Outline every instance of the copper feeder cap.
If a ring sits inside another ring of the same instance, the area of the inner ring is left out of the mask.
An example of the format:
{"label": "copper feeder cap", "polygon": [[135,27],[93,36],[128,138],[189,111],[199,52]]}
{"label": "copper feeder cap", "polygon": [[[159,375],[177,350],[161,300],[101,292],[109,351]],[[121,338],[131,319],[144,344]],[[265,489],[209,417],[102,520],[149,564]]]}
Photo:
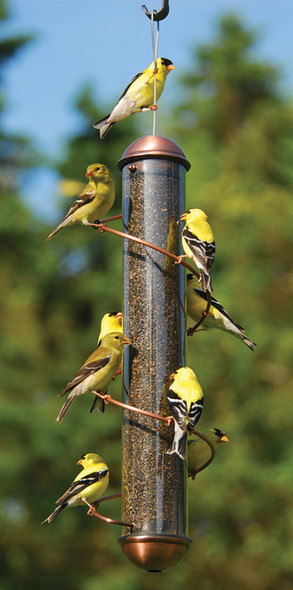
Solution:
{"label": "copper feeder cap", "polygon": [[162,572],[170,569],[178,563],[185,555],[192,540],[186,537],[181,537],[174,535],[139,535],[131,534],[131,535],[120,537],[118,541],[125,556],[136,566],[141,569],[151,572]]}
{"label": "copper feeder cap", "polygon": [[127,164],[134,161],[150,158],[174,160],[182,164],[188,172],[191,166],[184,153],[177,143],[165,137],[155,135],[151,135],[140,138],[129,145],[118,162],[118,167],[121,169]]}

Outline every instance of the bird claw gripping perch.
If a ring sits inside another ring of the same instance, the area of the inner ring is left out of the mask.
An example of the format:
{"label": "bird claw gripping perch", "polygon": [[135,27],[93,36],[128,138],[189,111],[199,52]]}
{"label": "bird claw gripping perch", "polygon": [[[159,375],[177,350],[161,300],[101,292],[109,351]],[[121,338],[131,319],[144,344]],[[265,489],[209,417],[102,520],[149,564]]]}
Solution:
{"label": "bird claw gripping perch", "polygon": [[[89,508],[87,515],[96,517],[105,522],[109,524],[114,524],[122,526],[129,527],[132,533],[132,531],[135,526],[135,524],[133,523],[129,523],[109,518],[101,515],[96,511],[95,507],[84,499],[83,500],[83,501]],[[117,495],[114,496],[117,497]],[[109,499],[111,498],[110,496]]]}
{"label": "bird claw gripping perch", "polygon": [[[102,400],[106,406],[107,405],[109,404],[112,398],[111,398],[110,394],[108,394],[101,392],[93,392],[98,398],[102,399]],[[109,399],[110,397],[111,399]]]}
{"label": "bird claw gripping perch", "polygon": [[186,255],[181,255],[177,257],[177,260],[175,260],[175,264],[181,264],[183,260],[183,259],[187,257]]}

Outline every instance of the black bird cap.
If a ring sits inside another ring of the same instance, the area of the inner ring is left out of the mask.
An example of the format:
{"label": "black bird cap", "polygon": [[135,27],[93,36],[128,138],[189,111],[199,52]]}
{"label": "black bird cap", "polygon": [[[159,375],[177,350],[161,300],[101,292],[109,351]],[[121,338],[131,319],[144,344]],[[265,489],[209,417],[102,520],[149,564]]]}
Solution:
{"label": "black bird cap", "polygon": [[173,62],[170,60],[166,58],[163,58],[162,56],[161,60],[163,65],[167,67],[168,66],[173,65]]}
{"label": "black bird cap", "polygon": [[120,312],[117,311],[111,311],[111,313],[110,311],[108,315],[111,317],[114,316],[116,316],[116,314]]}
{"label": "black bird cap", "polygon": [[191,281],[193,279],[194,275],[192,273],[188,273],[187,276],[187,281]]}

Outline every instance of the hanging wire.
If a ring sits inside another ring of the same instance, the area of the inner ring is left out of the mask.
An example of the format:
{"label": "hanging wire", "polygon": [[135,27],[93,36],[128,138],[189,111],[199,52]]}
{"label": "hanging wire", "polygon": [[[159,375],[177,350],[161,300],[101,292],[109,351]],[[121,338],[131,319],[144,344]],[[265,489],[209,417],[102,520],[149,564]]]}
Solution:
{"label": "hanging wire", "polygon": [[155,41],[154,26],[154,11],[152,11],[151,16],[151,21],[152,43],[153,50],[154,72],[153,71],[154,78],[154,96],[153,123],[153,135],[156,135],[156,110],[157,110],[156,106],[157,95],[156,86],[157,64],[157,57],[159,37],[159,21],[155,21],[157,22],[157,30],[156,39]]}
{"label": "hanging wire", "polygon": [[[151,12],[149,12],[146,6],[142,4],[142,10],[151,21],[152,44],[153,50],[154,72],[153,71],[154,81],[154,102],[152,110],[153,110],[153,135],[157,134],[156,133],[156,114],[157,106],[156,102],[157,98],[156,85],[157,63],[157,57],[159,37],[159,21],[165,19],[169,12],[169,0],[162,0],[162,8],[158,11],[154,10]],[[157,24],[156,42],[155,40],[154,25],[154,20]]]}

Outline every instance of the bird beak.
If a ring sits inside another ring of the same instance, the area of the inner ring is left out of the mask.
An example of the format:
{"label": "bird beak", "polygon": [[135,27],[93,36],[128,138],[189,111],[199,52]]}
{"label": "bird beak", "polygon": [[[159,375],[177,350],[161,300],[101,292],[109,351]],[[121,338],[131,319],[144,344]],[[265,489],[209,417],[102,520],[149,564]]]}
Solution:
{"label": "bird beak", "polygon": [[120,312],[119,312],[115,315],[115,319],[120,320],[122,320],[123,314]]}
{"label": "bird beak", "polygon": [[175,70],[175,68],[173,64],[172,65],[168,65],[166,68],[168,71]]}
{"label": "bird beak", "polygon": [[184,213],[180,216],[180,220],[183,221],[185,221],[187,217],[187,215],[188,214]]}
{"label": "bird beak", "polygon": [[175,377],[175,373],[172,373],[170,377],[170,381],[174,381]]}
{"label": "bird beak", "polygon": [[88,170],[86,174],[87,177],[89,177],[93,176],[93,171],[92,170]]}
{"label": "bird beak", "polygon": [[82,465],[82,459],[80,459],[76,464],[78,465]]}
{"label": "bird beak", "polygon": [[227,436],[225,435],[223,435],[220,439],[221,442],[229,442],[229,440]]}
{"label": "bird beak", "polygon": [[130,346],[131,342],[124,334],[123,337],[123,338],[121,342],[123,345],[129,344]]}

